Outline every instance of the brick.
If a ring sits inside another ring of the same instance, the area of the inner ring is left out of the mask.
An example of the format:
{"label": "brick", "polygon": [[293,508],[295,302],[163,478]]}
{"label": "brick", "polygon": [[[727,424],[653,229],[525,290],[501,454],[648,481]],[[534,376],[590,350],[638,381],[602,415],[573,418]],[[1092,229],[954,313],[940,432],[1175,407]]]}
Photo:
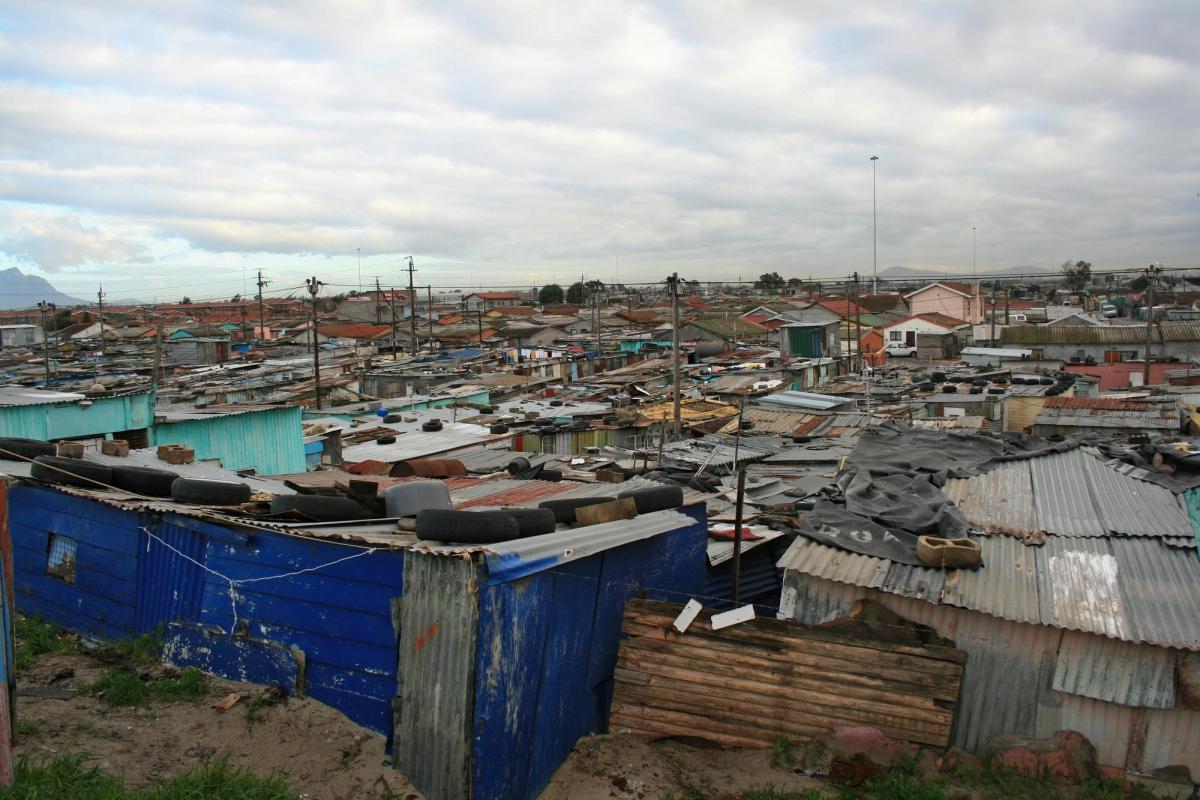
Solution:
{"label": "brick", "polygon": [[58,456],[68,458],[82,458],[84,454],[84,447],[83,443],[77,442],[59,442],[57,445],[57,452]]}
{"label": "brick", "polygon": [[102,454],[111,456],[122,457],[128,456],[130,447],[128,441],[117,439],[103,441],[101,445],[101,450]]}
{"label": "brick", "polygon": [[164,445],[159,447],[157,451],[159,459],[171,465],[179,465],[191,463],[195,462],[195,457],[194,450],[180,445]]}

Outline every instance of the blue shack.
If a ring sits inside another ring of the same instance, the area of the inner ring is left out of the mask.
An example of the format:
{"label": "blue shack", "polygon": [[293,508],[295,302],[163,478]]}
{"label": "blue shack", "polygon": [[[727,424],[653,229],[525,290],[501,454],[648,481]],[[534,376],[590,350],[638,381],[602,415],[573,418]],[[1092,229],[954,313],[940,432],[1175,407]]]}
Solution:
{"label": "blue shack", "polygon": [[25,480],[8,491],[17,608],[97,639],[120,639],[163,628],[167,660],[231,679],[281,686],[333,706],[357,723],[391,737],[398,767],[430,798],[535,798],[581,736],[606,728],[623,606],[633,595],[678,600],[700,593],[705,579],[707,530],[704,503],[614,522],[480,547],[441,547],[415,541],[388,522],[291,524],[231,517],[167,501],[148,501]]}

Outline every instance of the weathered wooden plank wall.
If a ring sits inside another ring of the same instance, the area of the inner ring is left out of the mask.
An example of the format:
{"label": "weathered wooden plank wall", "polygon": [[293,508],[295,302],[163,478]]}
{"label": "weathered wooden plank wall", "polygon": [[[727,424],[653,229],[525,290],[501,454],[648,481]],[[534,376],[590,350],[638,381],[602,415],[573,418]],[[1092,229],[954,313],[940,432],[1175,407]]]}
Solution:
{"label": "weathered wooden plank wall", "polygon": [[729,747],[770,747],[779,739],[823,738],[842,725],[875,727],[892,738],[924,746],[948,745],[966,654],[938,640],[929,643],[926,631],[854,622],[820,628],[765,618],[714,631],[709,623],[713,612],[705,610],[682,635],[670,627],[682,605],[633,599],[626,606],[623,631],[628,635],[620,650],[610,725],[611,732],[627,731],[648,737],[685,736],[704,738]]}

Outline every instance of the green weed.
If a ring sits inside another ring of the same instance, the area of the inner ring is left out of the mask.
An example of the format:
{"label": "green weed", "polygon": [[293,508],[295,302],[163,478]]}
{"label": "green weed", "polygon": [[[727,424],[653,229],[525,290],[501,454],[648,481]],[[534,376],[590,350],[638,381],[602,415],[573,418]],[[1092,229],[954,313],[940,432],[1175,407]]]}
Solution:
{"label": "green weed", "polygon": [[739,800],[822,800],[823,796],[819,791],[812,789],[802,792],[786,791],[769,785],[749,789],[739,795]]}
{"label": "green weed", "polygon": [[924,777],[914,772],[900,769],[893,771],[878,779],[866,782],[859,796],[871,800],[950,800],[950,796],[938,780]]}
{"label": "green weed", "polygon": [[69,798],[77,800],[296,800],[300,795],[279,775],[260,777],[245,769],[230,766],[224,761],[214,761],[186,771],[158,786],[136,790],[126,789],[120,780],[93,765],[91,758],[85,755],[72,755],[46,760],[17,759],[14,785],[0,788],[0,800],[48,800],[52,798]]}
{"label": "green weed", "polygon": [[780,736],[775,739],[772,748],[770,763],[772,768],[778,769],[795,766],[796,762],[795,744],[785,738]]}
{"label": "green weed", "polygon": [[16,730],[17,736],[29,736],[37,733],[41,725],[40,721],[32,719],[21,719],[17,721]]}
{"label": "green weed", "polygon": [[132,667],[147,667],[160,664],[163,647],[161,627],[156,630],[139,636],[115,642],[95,654],[101,661]]}
{"label": "green weed", "polygon": [[177,677],[146,681],[136,673],[120,667],[108,668],[96,681],[86,687],[85,692],[98,697],[108,706],[145,706],[152,702],[170,702],[200,699],[206,691],[205,677],[200,671],[191,668],[183,670]]}
{"label": "green weed", "polygon": [[16,670],[20,671],[29,667],[42,655],[72,651],[76,647],[75,640],[63,629],[37,617],[28,617],[17,615],[14,620],[14,633],[16,641],[14,651],[14,663]]}

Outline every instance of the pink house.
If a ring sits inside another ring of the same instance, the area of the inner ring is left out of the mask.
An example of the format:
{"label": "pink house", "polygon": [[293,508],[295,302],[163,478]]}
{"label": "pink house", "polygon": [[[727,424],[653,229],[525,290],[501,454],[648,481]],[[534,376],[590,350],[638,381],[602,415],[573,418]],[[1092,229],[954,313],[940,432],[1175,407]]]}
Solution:
{"label": "pink house", "polygon": [[975,324],[982,323],[984,318],[983,307],[984,301],[978,291],[978,284],[973,288],[964,283],[949,281],[938,281],[930,284],[916,291],[904,296],[911,315],[937,314]]}

